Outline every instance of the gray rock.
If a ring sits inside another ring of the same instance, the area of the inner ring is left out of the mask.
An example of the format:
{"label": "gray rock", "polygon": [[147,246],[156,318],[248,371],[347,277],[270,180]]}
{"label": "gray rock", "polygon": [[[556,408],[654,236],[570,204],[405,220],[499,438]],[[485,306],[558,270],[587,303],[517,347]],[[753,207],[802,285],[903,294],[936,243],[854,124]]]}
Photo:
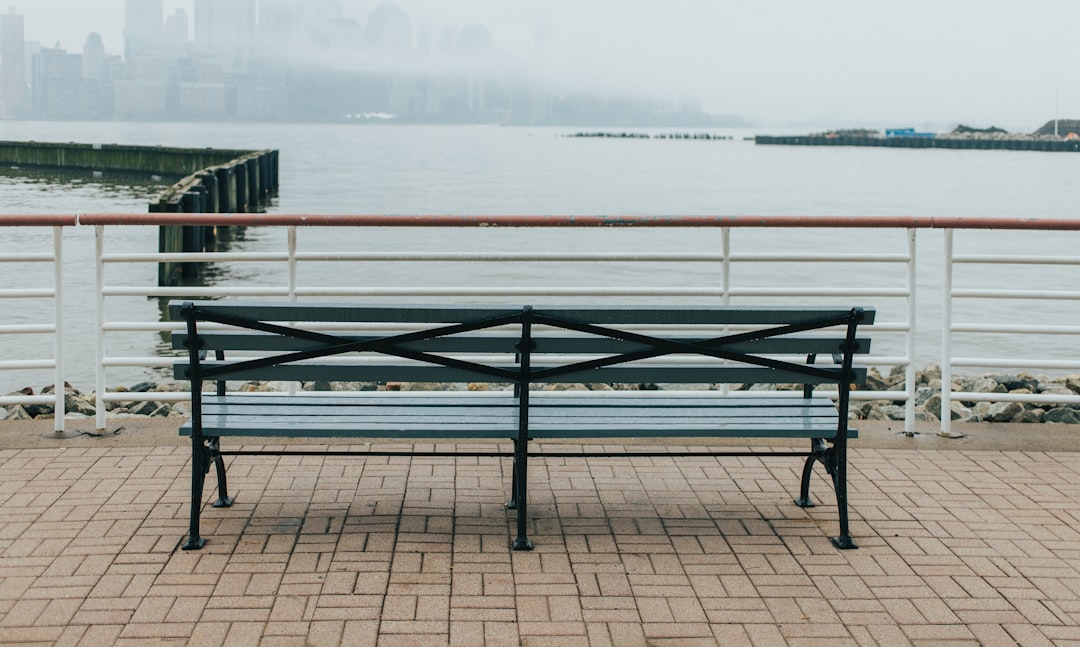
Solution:
{"label": "gray rock", "polygon": [[933,414],[924,410],[916,411],[915,417],[916,421],[931,422],[935,422],[939,420],[939,418]]}
{"label": "gray rock", "polygon": [[1065,387],[1074,393],[1080,394],[1080,375],[1074,374],[1065,377]]}
{"label": "gray rock", "polygon": [[579,383],[569,383],[565,384],[557,384],[553,385],[553,391],[586,391],[590,390],[583,384]]}
{"label": "gray rock", "polygon": [[922,370],[917,372],[917,383],[925,384],[929,385],[934,380],[940,381],[942,377],[942,372],[940,366],[936,364],[930,364]]}
{"label": "gray rock", "polygon": [[940,406],[940,394],[935,392],[935,390],[927,386],[921,386],[916,389],[915,398],[915,406],[917,407],[924,406],[930,398],[934,397],[935,394],[938,395],[939,401],[939,408]]}
{"label": "gray rock", "polygon": [[866,385],[865,389],[878,391],[885,390],[890,390],[893,386],[890,381],[885,379],[876,368],[870,368],[867,372]]}
{"label": "gray rock", "polygon": [[[972,410],[959,401],[950,400],[951,420],[963,420],[973,415]],[[941,417],[942,396],[938,393],[932,396],[926,403],[924,407],[925,411],[940,420]]]}
{"label": "gray rock", "polygon": [[82,397],[73,392],[65,392],[65,414],[78,414],[88,416],[94,416],[96,412],[95,403]]}
{"label": "gray rock", "polygon": [[1042,423],[1045,414],[1045,410],[1040,408],[1033,408],[1031,409],[1026,409],[1018,414],[1012,421],[1015,423]]}
{"label": "gray rock", "polygon": [[1070,396],[1075,394],[1072,390],[1059,383],[1041,383],[1039,393],[1050,395],[1061,395]]}
{"label": "gray rock", "polygon": [[1067,407],[1061,407],[1047,410],[1043,417],[1043,421],[1047,423],[1070,424],[1080,424],[1080,411]]}
{"label": "gray rock", "polygon": [[872,418],[875,419],[900,420],[904,420],[906,415],[905,408],[894,404],[888,404],[876,409],[876,411],[882,416],[879,418]]}
{"label": "gray rock", "polygon": [[30,420],[34,418],[23,406],[15,405],[8,409],[8,420]]}
{"label": "gray rock", "polygon": [[964,420],[971,417],[973,415],[973,411],[962,403],[957,401],[950,401],[951,415],[951,419],[956,420]]}
{"label": "gray rock", "polygon": [[128,408],[132,414],[144,416],[149,416],[157,409],[158,403],[147,401],[134,403],[128,406]]}
{"label": "gray rock", "polygon": [[1001,402],[999,403],[994,403],[990,406],[986,420],[993,422],[1010,422],[1020,413],[1024,410],[1023,406],[1019,403],[1013,402]]}
{"label": "gray rock", "polygon": [[1018,389],[1026,389],[1033,393],[1038,391],[1039,379],[1027,373],[1020,373],[1016,375],[1006,374],[999,374],[992,376],[996,381],[1010,391]]}
{"label": "gray rock", "polygon": [[971,392],[986,393],[1004,393],[1008,391],[1006,387],[993,378],[985,376],[975,381],[970,388]]}
{"label": "gray rock", "polygon": [[874,407],[869,410],[865,416],[865,420],[885,420],[889,419],[885,412],[883,407]]}

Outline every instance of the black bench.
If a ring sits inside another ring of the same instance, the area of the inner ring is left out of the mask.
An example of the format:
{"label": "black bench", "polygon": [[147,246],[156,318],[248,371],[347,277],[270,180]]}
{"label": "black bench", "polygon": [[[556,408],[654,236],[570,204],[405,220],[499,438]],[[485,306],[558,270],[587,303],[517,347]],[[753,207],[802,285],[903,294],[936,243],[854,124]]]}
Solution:
{"label": "black bench", "polygon": [[[848,410],[850,385],[864,383],[866,371],[854,365],[854,355],[869,351],[869,339],[857,337],[857,326],[873,323],[875,312],[869,308],[780,307],[591,307],[420,306],[208,301],[170,303],[170,317],[186,320],[186,332],[173,334],[173,348],[188,350],[188,359],[175,363],[174,377],[191,381],[192,416],[179,433],[191,436],[193,453],[190,534],[184,550],[203,547],[199,526],[205,476],[215,464],[219,494],[215,507],[231,506],[222,456],[248,454],[446,455],[435,452],[303,451],[228,451],[221,448],[221,437],[509,439],[514,452],[459,452],[452,455],[513,456],[513,481],[508,506],[518,511],[514,549],[532,549],[527,533],[528,458],[538,456],[681,455],[676,453],[529,453],[528,441],[561,438],[809,438],[809,452],[694,451],[692,455],[805,456],[798,506],[810,507],[809,484],[814,463],[821,462],[832,478],[838,507],[839,535],[832,540],[839,548],[855,548],[848,526],[847,473]],[[434,392],[356,391],[333,395],[225,392],[227,381],[349,381],[505,384],[505,389]],[[775,393],[672,390],[573,393],[537,390],[557,383],[618,384],[799,384],[803,387]],[[819,384],[835,384],[837,403],[812,391]],[[819,354],[831,357],[835,365],[814,364]],[[204,382],[217,382],[216,392],[203,392]]]}

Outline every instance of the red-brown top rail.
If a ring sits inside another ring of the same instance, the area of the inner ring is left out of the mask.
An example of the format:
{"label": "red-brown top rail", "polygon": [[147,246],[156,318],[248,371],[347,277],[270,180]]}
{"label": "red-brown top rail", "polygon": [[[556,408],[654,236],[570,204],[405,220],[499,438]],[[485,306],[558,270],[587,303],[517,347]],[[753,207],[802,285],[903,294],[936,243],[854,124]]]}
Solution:
{"label": "red-brown top rail", "polygon": [[584,228],[663,227],[836,228],[974,229],[1045,230],[1080,231],[1080,219],[946,216],[878,216],[862,215],[840,216],[784,215],[469,215],[441,214],[422,215],[241,213],[237,214],[139,213],[114,214],[103,213],[71,215],[53,214],[40,215],[0,214],[0,226],[136,225],[141,226],[166,225],[410,227],[580,227]]}

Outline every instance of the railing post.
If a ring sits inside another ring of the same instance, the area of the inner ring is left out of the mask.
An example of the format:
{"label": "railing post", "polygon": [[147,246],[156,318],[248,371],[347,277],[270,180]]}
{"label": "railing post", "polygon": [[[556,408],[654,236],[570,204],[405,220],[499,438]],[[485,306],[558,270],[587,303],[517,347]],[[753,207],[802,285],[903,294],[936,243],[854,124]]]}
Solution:
{"label": "railing post", "polygon": [[915,364],[917,327],[916,320],[917,272],[917,230],[911,227],[908,231],[908,285],[909,295],[907,301],[907,313],[908,331],[906,341],[906,353],[908,361],[905,372],[905,389],[907,396],[905,407],[905,432],[911,434],[915,433],[916,404],[915,400],[916,386],[916,369]]}
{"label": "railing post", "polygon": [[63,227],[57,226],[53,227],[54,240],[54,394],[55,398],[54,413],[54,432],[63,433],[65,426],[65,399],[66,395],[64,362],[63,323]]}
{"label": "railing post", "polygon": [[289,301],[296,302],[297,274],[297,260],[296,256],[297,250],[297,228],[294,224],[287,228],[288,243],[288,283]]}
{"label": "railing post", "polygon": [[95,300],[96,304],[95,311],[96,320],[95,335],[96,364],[95,371],[95,412],[96,430],[102,430],[106,427],[105,382],[105,344],[104,335],[105,307],[104,299],[105,267],[103,258],[104,252],[104,225],[95,225]]}
{"label": "railing post", "polygon": [[[288,294],[290,302],[295,302],[297,298],[296,293],[297,286],[296,282],[297,278],[297,227],[291,224],[287,229],[288,269]],[[289,382],[287,388],[289,395],[295,395],[299,384],[296,382]]]}
{"label": "railing post", "polygon": [[940,434],[947,436],[951,434],[951,424],[952,350],[951,346],[952,320],[953,248],[953,229],[944,229],[944,262],[943,293],[942,336],[941,389]]}
{"label": "railing post", "polygon": [[[730,293],[731,289],[731,227],[721,227],[722,249],[722,304],[726,306],[730,305],[731,297]],[[729,395],[730,391],[730,384],[724,383],[720,388],[722,395]],[[731,326],[725,325],[723,330],[726,335],[729,331]]]}

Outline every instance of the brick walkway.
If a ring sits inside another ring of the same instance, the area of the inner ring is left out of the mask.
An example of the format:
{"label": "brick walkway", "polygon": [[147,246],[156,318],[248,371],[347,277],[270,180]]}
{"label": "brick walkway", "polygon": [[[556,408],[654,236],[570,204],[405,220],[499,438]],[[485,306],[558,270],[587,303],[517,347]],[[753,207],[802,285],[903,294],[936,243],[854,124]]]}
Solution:
{"label": "brick walkway", "polygon": [[795,459],[547,459],[533,462],[532,553],[510,552],[512,517],[502,506],[509,485],[509,462],[490,459],[233,458],[229,479],[238,504],[228,510],[206,508],[202,527],[210,542],[201,553],[177,550],[187,526],[188,451],[180,446],[0,450],[0,641],[6,644],[381,645],[639,645],[958,644],[1009,645],[1080,644],[1080,453],[855,449],[852,459],[853,533],[861,549],[839,552],[827,540],[836,530],[835,509],[819,471],[812,491],[826,501],[809,512],[791,505],[801,463]]}

